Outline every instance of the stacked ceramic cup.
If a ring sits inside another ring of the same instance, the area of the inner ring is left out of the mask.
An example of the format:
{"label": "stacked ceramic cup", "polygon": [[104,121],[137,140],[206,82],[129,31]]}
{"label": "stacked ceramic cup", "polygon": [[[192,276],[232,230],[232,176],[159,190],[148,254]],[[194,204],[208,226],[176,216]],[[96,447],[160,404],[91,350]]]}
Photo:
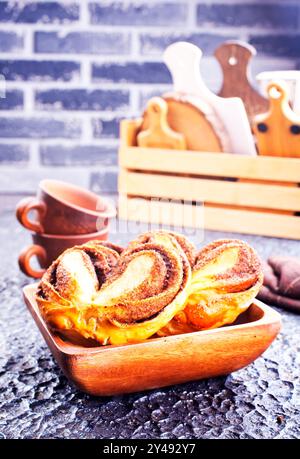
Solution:
{"label": "stacked ceramic cup", "polygon": [[[116,216],[116,209],[108,201],[89,191],[61,181],[53,180],[42,180],[39,185],[37,196],[22,199],[17,206],[16,215],[20,223],[31,232],[33,244],[22,251],[19,257],[19,266],[24,273],[35,278],[40,278],[46,269],[62,252],[68,248],[85,243],[91,240],[108,240],[109,220]],[[36,256],[41,269],[35,269],[30,261]],[[36,212],[36,219],[30,218],[32,210]]]}

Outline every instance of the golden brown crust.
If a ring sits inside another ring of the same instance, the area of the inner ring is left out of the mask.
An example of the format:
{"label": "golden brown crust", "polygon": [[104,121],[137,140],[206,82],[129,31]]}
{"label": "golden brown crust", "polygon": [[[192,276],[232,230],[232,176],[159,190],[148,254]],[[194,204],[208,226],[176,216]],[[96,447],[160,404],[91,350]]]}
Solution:
{"label": "golden brown crust", "polygon": [[37,295],[37,300],[45,318],[54,330],[73,330],[72,335],[79,333],[86,339],[95,339],[104,344],[129,342],[148,338],[163,326],[183,307],[187,294],[187,288],[191,278],[191,269],[184,252],[178,247],[152,243],[137,245],[119,254],[105,245],[89,243],[66,251],[55,261],[41,280]]}
{"label": "golden brown crust", "polygon": [[242,241],[233,239],[224,239],[213,242],[201,249],[196,256],[194,247],[184,236],[164,231],[156,231],[141,235],[124,250],[114,244],[95,241],[65,251],[49,268],[41,280],[37,293],[37,302],[46,321],[55,331],[59,331],[65,336],[82,337],[83,341],[95,340],[102,344],[122,344],[130,342],[138,342],[156,334],[162,336],[178,333],[184,333],[217,327],[234,322],[238,315],[250,306],[262,283],[262,268],[256,252],[247,244]]}
{"label": "golden brown crust", "polygon": [[141,235],[135,240],[131,242],[128,247],[129,251],[132,247],[133,248],[142,244],[151,243],[168,244],[172,243],[176,248],[178,243],[185,254],[192,268],[195,262],[196,256],[196,248],[185,236],[178,233],[169,231],[157,230],[158,231],[147,232]]}
{"label": "golden brown crust", "polygon": [[212,261],[217,261],[224,251],[227,251],[231,249],[238,249],[238,259],[231,267],[216,274],[215,277],[218,289],[224,288],[224,291],[229,292],[241,291],[249,288],[256,283],[262,271],[261,263],[254,249],[243,241],[236,239],[220,239],[208,244],[197,253],[196,260],[193,270],[194,272],[199,271],[209,263]]}
{"label": "golden brown crust", "polygon": [[112,248],[112,244],[109,246],[105,243],[97,241],[91,241],[80,246],[76,246],[63,252],[51,265],[43,276],[38,288],[37,294],[40,299],[51,301],[72,301],[76,288],[76,283],[79,279],[74,279],[67,271],[64,261],[68,255],[77,252],[81,259],[81,264],[85,266],[93,281],[94,279],[95,291],[104,282],[114,266],[116,265],[120,254]]}
{"label": "golden brown crust", "polygon": [[84,245],[88,245],[91,244],[93,248],[102,247],[106,247],[111,249],[120,254],[123,252],[124,248],[121,246],[117,244],[107,241],[102,241],[94,240]]}
{"label": "golden brown crust", "polygon": [[[105,314],[106,318],[121,322],[130,323],[147,319],[160,311],[171,302],[181,288],[184,273],[183,264],[186,261],[173,250],[170,250],[162,245],[148,243],[128,250],[121,256],[117,265],[107,280],[102,287],[102,292],[120,278],[130,263],[141,255],[150,258],[153,263],[146,279],[129,291],[124,291],[119,295],[113,298],[109,305]],[[99,302],[98,297],[95,301]]]}
{"label": "golden brown crust", "polygon": [[190,293],[183,311],[178,314],[164,329],[159,331],[160,336],[219,327],[223,325],[233,323],[239,315],[251,305],[262,284],[263,277],[261,263],[255,251],[243,241],[230,239],[224,239],[210,243],[198,252],[193,272]]}

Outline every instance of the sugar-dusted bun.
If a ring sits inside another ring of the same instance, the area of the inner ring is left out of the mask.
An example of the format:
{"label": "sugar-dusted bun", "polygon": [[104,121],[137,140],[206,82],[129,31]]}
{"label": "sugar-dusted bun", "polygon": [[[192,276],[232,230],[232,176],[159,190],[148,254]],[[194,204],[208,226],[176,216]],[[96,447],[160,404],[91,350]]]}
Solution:
{"label": "sugar-dusted bun", "polygon": [[231,239],[224,239],[210,243],[198,252],[193,270],[190,292],[184,310],[177,315],[172,322],[159,332],[159,336],[213,328],[233,323],[239,315],[251,305],[262,284],[263,278],[261,263],[255,251],[243,241]]}
{"label": "sugar-dusted bun", "polygon": [[132,246],[120,254],[110,246],[90,243],[67,250],[53,263],[41,280],[37,294],[37,301],[45,319],[52,329],[65,335],[69,332],[81,336],[85,339],[95,340],[101,344],[122,344],[141,341],[147,339],[168,323],[184,307],[191,279],[191,267],[183,251],[179,245],[153,243]]}

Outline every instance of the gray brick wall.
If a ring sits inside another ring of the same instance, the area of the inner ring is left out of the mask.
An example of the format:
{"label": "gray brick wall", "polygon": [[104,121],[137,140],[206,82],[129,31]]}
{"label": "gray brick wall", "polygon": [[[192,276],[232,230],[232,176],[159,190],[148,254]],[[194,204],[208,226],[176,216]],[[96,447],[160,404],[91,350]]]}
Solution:
{"label": "gray brick wall", "polygon": [[68,180],[104,193],[113,193],[116,188],[118,133],[119,119],[139,115],[148,97],[159,94],[170,88],[170,74],[160,59],[165,46],[177,40],[188,40],[200,46],[205,54],[203,69],[205,79],[210,87],[216,90],[220,84],[220,71],[211,53],[222,41],[232,38],[247,40],[258,48],[259,53],[252,67],[253,73],[264,70],[300,68],[300,2],[296,0],[196,0],[100,1],[78,0],[53,2],[49,1],[13,0],[0,3],[0,72],[5,78],[5,94],[1,81],[0,96],[0,194],[28,194],[34,191],[39,180],[46,176]]}

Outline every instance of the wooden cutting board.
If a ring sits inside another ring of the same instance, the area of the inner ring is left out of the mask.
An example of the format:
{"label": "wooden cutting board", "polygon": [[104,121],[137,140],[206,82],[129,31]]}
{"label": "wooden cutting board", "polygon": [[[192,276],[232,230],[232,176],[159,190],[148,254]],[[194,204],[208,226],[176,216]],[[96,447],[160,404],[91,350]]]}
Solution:
{"label": "wooden cutting board", "polygon": [[256,155],[256,151],[250,126],[245,108],[241,99],[237,97],[231,98],[220,97],[209,90],[202,78],[200,71],[200,63],[202,55],[201,49],[191,43],[185,42],[178,42],[169,46],[165,51],[164,56],[164,60],[170,71],[173,79],[174,88],[174,92],[178,94],[187,95],[205,103],[214,110],[216,116],[223,126],[223,132],[224,140],[219,136],[222,144],[230,144],[228,152],[233,153],[247,155]]}
{"label": "wooden cutting board", "polygon": [[260,94],[252,85],[250,75],[250,61],[256,54],[255,48],[245,42],[239,41],[227,41],[216,49],[214,54],[221,66],[223,74],[223,81],[219,96],[227,98],[230,97],[240,97],[244,103],[250,123],[252,123],[254,117],[258,114],[265,113],[269,108],[269,101]]}
{"label": "wooden cutting board", "polygon": [[205,114],[207,108],[203,104],[197,106],[179,97],[170,95],[163,98],[155,97],[148,102],[147,108],[144,114],[142,126],[137,138],[137,142],[139,146],[183,149],[199,151],[222,152],[222,147],[219,139]]}
{"label": "wooden cutting board", "polygon": [[289,104],[288,86],[285,82],[281,81],[274,82],[269,83],[267,90],[270,102],[270,108],[268,112],[264,114],[255,116],[253,129],[257,139],[258,150],[260,155],[272,156],[295,157],[300,157],[300,115],[297,115],[291,108]]}

